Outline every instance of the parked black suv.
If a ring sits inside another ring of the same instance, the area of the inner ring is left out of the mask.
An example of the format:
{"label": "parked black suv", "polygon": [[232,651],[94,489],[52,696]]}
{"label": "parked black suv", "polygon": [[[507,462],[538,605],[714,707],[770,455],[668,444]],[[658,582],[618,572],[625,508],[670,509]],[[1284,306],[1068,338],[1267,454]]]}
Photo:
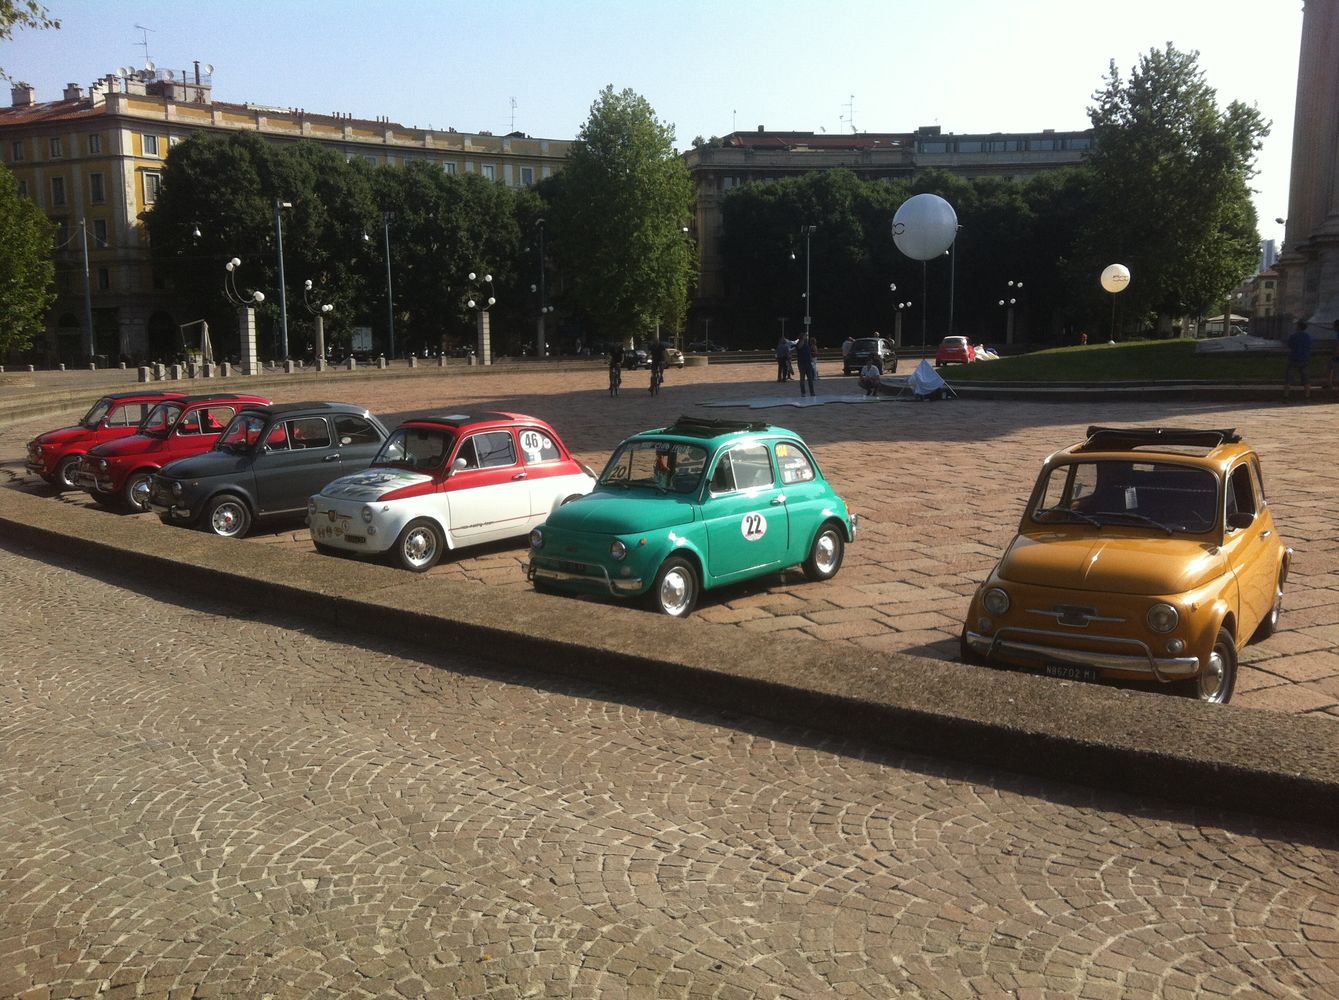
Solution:
{"label": "parked black suv", "polygon": [[850,351],[843,356],[843,374],[847,375],[860,372],[870,354],[875,356],[883,374],[891,374],[897,371],[898,359],[891,341],[885,338],[870,338],[857,338],[852,345]]}

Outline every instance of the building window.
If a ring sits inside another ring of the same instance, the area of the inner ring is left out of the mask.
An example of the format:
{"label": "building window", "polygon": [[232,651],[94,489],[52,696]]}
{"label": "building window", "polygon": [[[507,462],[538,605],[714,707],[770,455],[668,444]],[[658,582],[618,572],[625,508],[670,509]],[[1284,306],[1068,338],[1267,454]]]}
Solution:
{"label": "building window", "polygon": [[52,202],[53,206],[65,206],[66,200],[65,179],[62,177],[53,177],[51,180],[51,186]]}
{"label": "building window", "polygon": [[28,197],[28,185],[26,180],[20,180],[18,183],[18,192],[21,197]]}
{"label": "building window", "polygon": [[70,238],[68,223],[67,219],[62,218],[53,221],[56,227],[55,242],[55,249],[64,249]]}
{"label": "building window", "polygon": [[532,167],[522,166],[520,170],[522,185],[529,186],[534,183],[534,172]]}
{"label": "building window", "polygon": [[150,134],[143,134],[142,141],[143,155],[155,157],[159,155],[159,136]]}
{"label": "building window", "polygon": [[1056,140],[1052,138],[1036,139],[1029,140],[1028,145],[1029,149],[1036,151],[1054,151],[1056,148]]}
{"label": "building window", "polygon": [[455,175],[457,171],[457,163],[448,161],[442,163],[442,168],[445,174]]}
{"label": "building window", "polygon": [[107,221],[104,219],[95,219],[93,224],[94,242],[95,247],[100,248],[106,248],[108,245],[108,232]]}
{"label": "building window", "polygon": [[94,203],[101,203],[105,201],[105,194],[104,175],[101,173],[92,173],[90,176],[90,185],[91,201]]}
{"label": "building window", "polygon": [[11,160],[14,162],[21,162],[25,160],[23,143],[20,139],[12,142],[11,149]]}
{"label": "building window", "polygon": [[162,179],[160,173],[151,171],[147,171],[143,174],[144,192],[144,200],[146,204],[152,205],[157,201],[161,188]]}
{"label": "building window", "polygon": [[88,150],[89,154],[101,154],[101,135],[95,133],[88,135],[87,140]]}
{"label": "building window", "polygon": [[1087,150],[1091,148],[1091,140],[1087,137],[1076,137],[1069,140],[1068,146],[1072,150]]}
{"label": "building window", "polygon": [[957,148],[958,153],[977,153],[982,151],[982,142],[974,140],[959,140]]}
{"label": "building window", "polygon": [[50,157],[53,159],[61,158],[63,154],[63,143],[61,137],[58,136],[49,138],[49,145]]}
{"label": "building window", "polygon": [[492,164],[483,164],[482,169],[483,177],[488,180],[496,180],[496,167]]}
{"label": "building window", "polygon": [[922,142],[920,146],[920,151],[924,153],[945,153],[949,150],[947,142],[939,141],[934,142]]}
{"label": "building window", "polygon": [[109,268],[98,268],[97,277],[97,281],[99,290],[110,290],[110,275]]}

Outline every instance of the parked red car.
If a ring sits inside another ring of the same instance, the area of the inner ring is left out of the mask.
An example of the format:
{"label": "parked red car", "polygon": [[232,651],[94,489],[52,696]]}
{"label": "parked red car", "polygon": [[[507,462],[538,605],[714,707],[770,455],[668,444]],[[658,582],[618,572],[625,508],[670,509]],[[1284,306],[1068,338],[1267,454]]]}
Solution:
{"label": "parked red car", "polygon": [[936,352],[935,363],[937,367],[949,363],[969,363],[975,360],[975,350],[966,337],[956,336],[952,336],[943,338]]}
{"label": "parked red car", "polygon": [[76,488],[73,476],[80,461],[91,448],[102,443],[133,434],[152,407],[165,400],[182,398],[185,394],[177,391],[141,390],[108,394],[98,399],[77,424],[42,433],[27,443],[26,469],[52,485],[70,489]]}
{"label": "parked red car", "polygon": [[89,450],[73,474],[74,485],[85,490],[99,503],[110,506],[120,506],[135,512],[148,510],[151,476],[169,462],[209,450],[237,411],[247,406],[271,404],[271,400],[257,395],[229,393],[212,393],[164,400],[156,405],[132,435],[103,443]]}

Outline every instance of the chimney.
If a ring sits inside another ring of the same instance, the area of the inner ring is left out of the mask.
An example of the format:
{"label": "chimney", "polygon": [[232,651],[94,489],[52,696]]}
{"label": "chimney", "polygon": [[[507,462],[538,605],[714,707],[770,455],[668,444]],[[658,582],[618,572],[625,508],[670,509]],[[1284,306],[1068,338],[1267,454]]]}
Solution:
{"label": "chimney", "polygon": [[31,84],[20,82],[11,87],[12,103],[12,107],[25,107],[30,106],[35,103],[35,89]]}
{"label": "chimney", "polygon": [[765,133],[765,125],[757,125],[757,133]]}
{"label": "chimney", "polygon": [[63,100],[78,100],[82,99],[83,95],[82,87],[76,83],[71,82],[66,85],[63,96]]}

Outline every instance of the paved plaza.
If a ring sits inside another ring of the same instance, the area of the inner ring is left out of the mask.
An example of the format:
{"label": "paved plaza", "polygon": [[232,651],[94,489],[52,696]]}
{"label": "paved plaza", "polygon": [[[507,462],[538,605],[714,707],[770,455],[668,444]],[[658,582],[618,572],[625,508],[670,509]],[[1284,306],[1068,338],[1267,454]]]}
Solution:
{"label": "paved plaza", "polygon": [[[551,420],[580,458],[598,469],[624,435],[671,421],[680,413],[770,420],[799,432],[815,447],[825,472],[862,518],[861,533],[835,582],[811,584],[797,571],[705,594],[695,615],[754,634],[799,637],[956,661],[959,632],[970,594],[1011,539],[1041,460],[1051,451],[1081,439],[1091,423],[1237,427],[1262,455],[1266,489],[1283,536],[1296,549],[1280,633],[1244,651],[1234,704],[1339,718],[1339,549],[1331,509],[1339,481],[1339,392],[1304,403],[1064,403],[1020,401],[863,402],[852,378],[820,378],[820,398],[845,396],[852,402],[764,409],[701,407],[704,403],[799,396],[797,387],[777,385],[772,364],[737,364],[672,370],[659,397],[647,393],[645,372],[627,373],[621,397],[610,399],[602,369],[428,375],[411,378],[294,377],[292,387],[264,390],[278,399],[339,398],[365,405],[391,424],[414,413],[504,408]],[[522,542],[464,550],[430,572],[495,587],[527,589],[522,570],[526,552]],[[48,419],[0,429],[0,474],[20,478],[23,441],[58,422]],[[311,548],[304,527],[294,525],[261,533],[247,543]],[[64,502],[87,503],[81,495],[65,494]]]}
{"label": "paved plaza", "polygon": [[865,748],[811,732],[645,699],[221,605],[155,585],[122,589],[114,580],[52,566],[43,553],[0,545],[0,955],[0,997],[37,998],[578,998],[1055,997],[1339,997],[1339,844],[1330,833]]}

